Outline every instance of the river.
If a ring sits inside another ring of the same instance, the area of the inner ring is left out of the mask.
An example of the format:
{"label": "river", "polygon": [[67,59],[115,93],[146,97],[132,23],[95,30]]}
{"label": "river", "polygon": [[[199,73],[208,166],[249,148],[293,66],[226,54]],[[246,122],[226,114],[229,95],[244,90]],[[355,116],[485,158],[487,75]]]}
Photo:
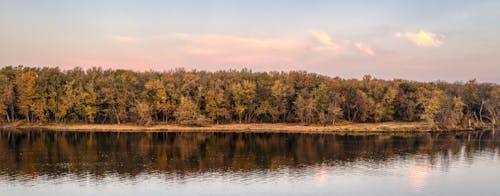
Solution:
{"label": "river", "polygon": [[500,134],[493,131],[446,133],[394,134],[295,134],[273,133],[152,133],[70,132],[24,130],[2,130],[0,134],[0,195],[150,195],[364,195],[500,195]]}

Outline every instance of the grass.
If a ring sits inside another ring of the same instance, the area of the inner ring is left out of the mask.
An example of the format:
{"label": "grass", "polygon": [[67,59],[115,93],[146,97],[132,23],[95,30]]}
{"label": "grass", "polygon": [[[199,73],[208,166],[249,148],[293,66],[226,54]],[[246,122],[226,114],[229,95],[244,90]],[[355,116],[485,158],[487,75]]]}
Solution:
{"label": "grass", "polygon": [[149,126],[142,126],[131,124],[50,124],[29,124],[21,123],[4,125],[4,128],[31,129],[40,129],[64,131],[78,131],[101,132],[264,132],[287,133],[322,133],[345,132],[418,132],[430,130],[428,124],[421,122],[385,122],[383,123],[346,123],[338,125],[330,125],[326,126],[278,123],[260,123],[238,124],[227,124],[213,125],[201,127],[193,127],[170,124],[164,124]]}

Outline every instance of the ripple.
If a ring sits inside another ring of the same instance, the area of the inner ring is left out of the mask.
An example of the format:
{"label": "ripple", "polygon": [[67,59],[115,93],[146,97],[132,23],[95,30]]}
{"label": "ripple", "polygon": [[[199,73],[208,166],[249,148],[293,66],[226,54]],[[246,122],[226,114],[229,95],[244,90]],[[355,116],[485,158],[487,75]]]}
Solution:
{"label": "ripple", "polygon": [[38,133],[29,138],[23,137],[23,133],[18,133],[14,138],[19,143],[13,143],[0,136],[0,191],[10,194],[34,195],[38,192],[49,193],[55,191],[61,194],[84,195],[94,194],[96,190],[106,194],[124,193],[137,194],[152,192],[179,195],[205,194],[210,195],[251,193],[268,195],[330,195],[334,193],[342,195],[364,195],[374,193],[385,195],[455,195],[459,189],[458,195],[476,193],[463,189],[472,183],[486,192],[494,192],[493,182],[500,177],[499,141],[498,136],[483,134],[481,141],[462,139],[466,136],[449,134],[437,136],[424,134],[399,137],[374,135],[342,137],[336,135],[250,134],[241,137],[237,134],[217,134],[201,135],[192,133],[169,135],[158,138],[142,134],[96,134],[91,137],[84,133],[68,133],[57,136]]}

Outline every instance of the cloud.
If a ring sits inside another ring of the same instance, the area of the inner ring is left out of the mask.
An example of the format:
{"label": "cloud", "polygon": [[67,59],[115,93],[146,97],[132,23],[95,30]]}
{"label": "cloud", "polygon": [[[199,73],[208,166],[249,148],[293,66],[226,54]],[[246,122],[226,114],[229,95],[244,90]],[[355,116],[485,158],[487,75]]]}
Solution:
{"label": "cloud", "polygon": [[354,45],[358,50],[367,55],[372,56],[376,56],[376,54],[373,49],[372,49],[368,46],[365,44],[361,42],[356,42]]}
{"label": "cloud", "polygon": [[157,56],[162,56],[162,59],[172,64],[185,65],[249,65],[253,66],[274,65],[292,65],[300,62],[299,55],[310,52],[306,40],[301,37],[285,35],[275,36],[245,36],[222,34],[207,34],[185,33],[172,33],[158,36],[138,38],[141,42],[141,48],[148,48],[148,51],[153,51],[148,54],[153,59]]}
{"label": "cloud", "polygon": [[[290,69],[295,65],[314,64],[318,62],[330,62],[342,57],[362,54],[370,56],[375,56],[376,52],[366,44],[361,42],[353,42],[349,40],[335,40],[326,33],[321,31],[311,31],[300,34],[243,36],[239,35],[217,34],[175,33],[152,36],[140,37],[126,36],[122,35],[118,36],[110,36],[112,47],[116,47],[116,50],[111,50],[114,54],[114,59],[120,57],[120,61],[129,64],[133,62],[138,64],[143,63],[158,65],[166,64],[171,65],[193,66],[200,65],[245,65],[254,67],[259,66],[281,66],[286,65]],[[128,43],[124,46],[122,43]]]}
{"label": "cloud", "polygon": [[111,35],[111,39],[114,41],[118,42],[131,43],[135,43],[139,42],[139,39],[134,37],[126,36],[117,35],[113,35],[112,37]]}
{"label": "cloud", "polygon": [[298,40],[284,36],[282,36],[279,38],[266,38],[250,37],[229,35],[209,34],[193,34],[177,33],[167,38],[175,39],[174,40],[182,42],[182,44],[191,46],[193,48],[197,47],[204,48],[211,48],[216,50],[231,49],[247,50],[272,51],[291,51],[303,49],[304,45]]}
{"label": "cloud", "polygon": [[438,35],[434,33],[421,30],[419,32],[415,33],[411,32],[407,32],[401,33],[400,32],[396,33],[396,37],[405,38],[415,45],[421,47],[432,47],[437,48],[439,47],[443,44],[442,39],[446,36],[442,35]]}
{"label": "cloud", "polygon": [[326,49],[330,49],[339,50],[343,48],[341,44],[337,43],[332,41],[331,37],[326,33],[321,31],[310,31],[310,33],[317,42],[322,46],[323,46],[322,48]]}

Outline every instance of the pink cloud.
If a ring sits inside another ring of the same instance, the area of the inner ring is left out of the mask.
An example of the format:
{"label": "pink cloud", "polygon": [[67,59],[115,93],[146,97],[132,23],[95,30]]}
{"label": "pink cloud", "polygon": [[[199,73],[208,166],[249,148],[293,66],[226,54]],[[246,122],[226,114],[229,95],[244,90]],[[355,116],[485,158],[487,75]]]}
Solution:
{"label": "pink cloud", "polygon": [[131,43],[135,43],[139,42],[139,39],[134,37],[126,36],[117,35],[113,35],[112,37],[111,35],[111,39],[114,41],[119,42]]}
{"label": "pink cloud", "polygon": [[[354,43],[349,40],[334,40],[327,32],[317,31],[310,31],[302,34],[271,36],[244,36],[220,34],[199,34],[177,33],[147,37],[117,36],[112,36],[109,48],[110,54],[103,57],[102,62],[114,62],[114,65],[119,66],[126,64],[139,64],[176,66],[217,65],[263,66],[282,65],[290,66],[297,65],[306,65],[312,62],[329,62],[344,55],[363,54],[375,57],[375,52],[366,44],[359,42]],[[121,43],[134,44],[125,46]]]}
{"label": "pink cloud", "polygon": [[242,50],[259,50],[263,52],[268,51],[291,51],[300,50],[304,48],[303,43],[293,38],[282,37],[278,38],[265,38],[249,37],[229,35],[207,34],[190,34],[178,33],[171,36],[167,36],[167,40],[169,38],[184,42],[185,45],[195,46],[202,47],[209,47],[217,49],[233,49],[238,48]]}
{"label": "pink cloud", "polygon": [[376,56],[376,54],[373,49],[372,49],[368,46],[365,44],[361,42],[356,42],[354,45],[358,50],[367,55],[372,56]]}

